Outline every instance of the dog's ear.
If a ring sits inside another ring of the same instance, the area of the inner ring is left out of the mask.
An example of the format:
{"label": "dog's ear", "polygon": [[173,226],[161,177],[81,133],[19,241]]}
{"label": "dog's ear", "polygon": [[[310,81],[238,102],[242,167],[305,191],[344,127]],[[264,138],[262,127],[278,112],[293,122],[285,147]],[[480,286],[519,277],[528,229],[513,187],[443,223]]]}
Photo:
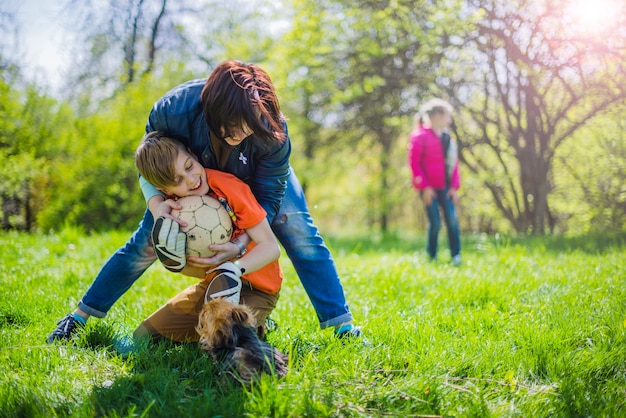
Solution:
{"label": "dog's ear", "polygon": [[233,308],[231,315],[233,322],[237,324],[252,326],[254,327],[256,324],[256,320],[249,309],[244,306],[240,305]]}

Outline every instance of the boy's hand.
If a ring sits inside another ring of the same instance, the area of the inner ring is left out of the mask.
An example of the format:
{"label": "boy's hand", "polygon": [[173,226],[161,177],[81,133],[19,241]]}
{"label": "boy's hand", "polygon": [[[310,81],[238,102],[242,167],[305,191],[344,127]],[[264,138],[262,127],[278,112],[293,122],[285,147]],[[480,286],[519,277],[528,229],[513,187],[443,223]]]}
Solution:
{"label": "boy's hand", "polygon": [[241,269],[231,262],[225,262],[217,267],[206,272],[208,274],[212,272],[216,273],[214,277],[208,286],[205,298],[206,303],[210,297],[212,299],[223,298],[234,304],[239,304],[242,285],[241,276],[243,273]]}
{"label": "boy's hand", "polygon": [[202,267],[207,268],[218,265],[236,257],[240,254],[239,248],[231,242],[227,242],[222,244],[213,244],[209,245],[209,249],[217,253],[211,257],[203,257],[189,256],[187,260],[188,264],[198,267]]}
{"label": "boy's hand", "polygon": [[179,272],[185,267],[186,261],[186,234],[179,231],[179,224],[171,219],[162,217],[156,219],[152,232],[153,245],[156,253],[159,259],[165,268],[173,272]]}

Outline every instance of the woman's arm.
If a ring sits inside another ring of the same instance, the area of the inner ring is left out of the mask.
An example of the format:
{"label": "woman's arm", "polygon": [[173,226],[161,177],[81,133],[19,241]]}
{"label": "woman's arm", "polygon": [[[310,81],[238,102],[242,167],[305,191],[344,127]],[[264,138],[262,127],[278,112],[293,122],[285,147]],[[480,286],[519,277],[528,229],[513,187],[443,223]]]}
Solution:
{"label": "woman's arm", "polygon": [[276,215],[280,207],[287,185],[287,179],[290,174],[289,158],[291,153],[291,145],[287,130],[287,125],[285,124],[286,141],[281,144],[277,144],[269,151],[260,157],[255,163],[255,170],[250,186],[253,193],[259,203],[267,213],[267,219],[271,222]]}

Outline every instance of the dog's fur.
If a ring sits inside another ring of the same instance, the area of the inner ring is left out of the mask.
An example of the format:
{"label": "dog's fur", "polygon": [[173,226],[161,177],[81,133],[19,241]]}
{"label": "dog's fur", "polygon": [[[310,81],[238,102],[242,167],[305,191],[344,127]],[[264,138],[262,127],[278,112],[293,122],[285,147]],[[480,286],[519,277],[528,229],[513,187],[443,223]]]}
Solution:
{"label": "dog's fur", "polygon": [[257,334],[256,321],[251,309],[244,305],[236,305],[223,299],[213,299],[204,305],[199,317],[199,322],[196,330],[200,336],[200,345],[202,349],[207,351],[220,365],[222,370],[231,374],[238,379],[244,382],[249,382],[263,373],[273,374],[279,377],[285,376],[287,372],[287,357],[277,349],[260,340]]}

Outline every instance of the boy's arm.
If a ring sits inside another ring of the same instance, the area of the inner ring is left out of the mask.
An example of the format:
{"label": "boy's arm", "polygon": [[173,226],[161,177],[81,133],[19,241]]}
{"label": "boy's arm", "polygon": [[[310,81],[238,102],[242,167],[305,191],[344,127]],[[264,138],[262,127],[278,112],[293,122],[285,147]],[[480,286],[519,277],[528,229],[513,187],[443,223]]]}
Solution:
{"label": "boy's arm", "polygon": [[247,274],[259,270],[274,261],[278,260],[280,253],[280,249],[267,219],[263,219],[260,223],[252,227],[245,229],[251,239],[256,245],[243,256],[234,263]]}
{"label": "boy's arm", "polygon": [[211,298],[217,298],[221,297],[233,303],[238,304],[240,300],[240,294],[242,286],[241,276],[259,270],[268,264],[278,259],[280,255],[280,250],[268,222],[264,217],[261,222],[254,226],[247,228],[246,231],[254,241],[256,245],[241,258],[233,262],[228,261],[207,272],[208,273],[214,272],[215,274],[208,287],[207,292],[207,296]]}

